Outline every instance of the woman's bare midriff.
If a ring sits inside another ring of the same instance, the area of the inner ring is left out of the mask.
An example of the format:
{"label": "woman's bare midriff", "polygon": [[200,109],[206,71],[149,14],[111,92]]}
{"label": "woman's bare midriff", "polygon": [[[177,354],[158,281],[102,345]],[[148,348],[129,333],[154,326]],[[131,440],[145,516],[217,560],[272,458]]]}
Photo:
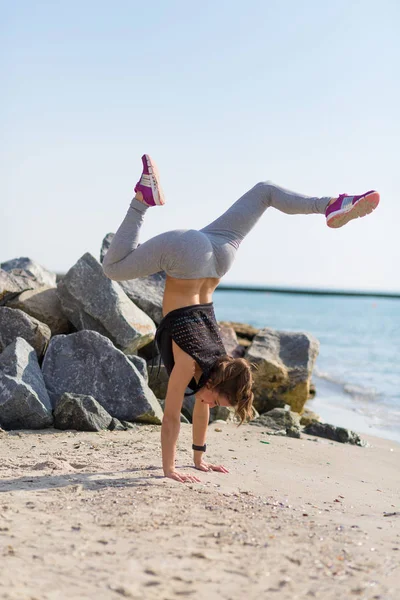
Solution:
{"label": "woman's bare midriff", "polygon": [[180,308],[196,304],[202,304],[212,302],[212,295],[220,280],[219,278],[185,279],[176,279],[167,275],[163,301],[163,314],[164,316],[171,311]]}

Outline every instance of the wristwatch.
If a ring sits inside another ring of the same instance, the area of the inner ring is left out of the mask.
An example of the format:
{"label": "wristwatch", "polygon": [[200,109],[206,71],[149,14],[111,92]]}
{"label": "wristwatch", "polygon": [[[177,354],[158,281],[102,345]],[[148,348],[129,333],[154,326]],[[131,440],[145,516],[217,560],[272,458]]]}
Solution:
{"label": "wristwatch", "polygon": [[205,446],[201,446],[193,444],[192,445],[192,449],[198,451],[206,452],[206,444],[203,445]]}

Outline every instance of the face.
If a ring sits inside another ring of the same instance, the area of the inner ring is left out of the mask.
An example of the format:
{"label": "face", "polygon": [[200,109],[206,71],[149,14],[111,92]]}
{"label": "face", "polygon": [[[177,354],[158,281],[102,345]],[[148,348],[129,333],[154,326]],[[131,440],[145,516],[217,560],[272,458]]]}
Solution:
{"label": "face", "polygon": [[208,404],[210,408],[217,406],[224,406],[228,407],[231,406],[227,398],[216,391],[207,387],[202,387],[196,395],[199,400],[205,404]]}

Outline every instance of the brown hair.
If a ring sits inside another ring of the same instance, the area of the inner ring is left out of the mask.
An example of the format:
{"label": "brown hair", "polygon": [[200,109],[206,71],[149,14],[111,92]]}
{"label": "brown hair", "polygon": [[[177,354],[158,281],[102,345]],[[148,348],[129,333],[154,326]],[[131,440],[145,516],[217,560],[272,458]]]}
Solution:
{"label": "brown hair", "polygon": [[243,358],[233,358],[229,356],[221,356],[214,365],[207,385],[226,397],[240,419],[240,424],[253,417],[253,410],[252,406],[254,395],[252,391],[253,378],[250,364]]}

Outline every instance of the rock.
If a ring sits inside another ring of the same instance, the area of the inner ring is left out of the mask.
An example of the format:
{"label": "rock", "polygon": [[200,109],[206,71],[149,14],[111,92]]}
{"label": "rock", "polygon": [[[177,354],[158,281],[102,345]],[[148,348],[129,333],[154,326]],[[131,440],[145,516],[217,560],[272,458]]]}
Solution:
{"label": "rock", "polygon": [[240,357],[244,356],[246,349],[251,346],[252,341],[257,334],[259,330],[250,325],[244,323],[234,322],[218,321],[219,325],[222,327],[228,327],[233,328],[237,337],[237,342],[239,346],[236,351]]}
{"label": "rock", "polygon": [[55,336],[51,340],[42,366],[44,378],[52,404],[55,408],[64,392],[93,396],[110,415],[120,420],[135,421],[160,424],[162,419],[162,410],[156,398],[136,368],[122,352],[114,347],[111,341],[97,332],[86,330],[68,335]]}
{"label": "rock", "polygon": [[257,418],[251,421],[250,424],[252,425],[264,427],[274,432],[292,437],[300,437],[300,420],[299,415],[283,408],[275,408],[261,415]]}
{"label": "rock", "polygon": [[306,408],[301,416],[300,421],[301,426],[305,426],[309,425],[313,423],[318,423],[320,420],[320,416],[314,412]]}
{"label": "rock", "polygon": [[220,331],[220,335],[228,355],[234,358],[244,357],[245,352],[244,347],[239,345],[235,330],[231,327],[224,325],[219,326]]}
{"label": "rock", "polygon": [[123,425],[123,423],[117,419],[113,417],[108,427],[109,430],[112,431],[118,430],[119,431],[126,431],[127,429],[127,427]]}
{"label": "rock", "polygon": [[254,406],[254,405],[252,406],[253,412],[253,417],[250,419],[251,421],[258,418],[260,415]]}
{"label": "rock", "polygon": [[304,428],[304,433],[325,438],[342,443],[347,443],[355,445],[363,446],[364,443],[357,434],[351,430],[325,423],[312,423]]}
{"label": "rock", "polygon": [[127,354],[131,354],[154,339],[155,331],[154,322],[126,296],[119,285],[106,277],[99,262],[91,254],[85,253],[58,284],[58,292],[64,313],[78,330],[93,330],[109,338],[117,347]]}
{"label": "rock", "polygon": [[51,332],[48,326],[42,323],[36,319],[26,314],[20,310],[6,307],[0,307],[0,353],[18,337],[25,339],[35,350],[39,358],[43,355],[51,336]]}
{"label": "rock", "polygon": [[132,429],[137,429],[138,426],[133,423],[130,422],[125,420],[122,420],[121,423],[123,427],[127,430]]}
{"label": "rock", "polygon": [[213,423],[216,421],[220,421],[236,423],[238,424],[240,421],[239,417],[236,416],[234,410],[227,407],[221,406],[216,406],[210,410],[210,418],[209,423]]}
{"label": "rock", "polygon": [[103,239],[100,251],[100,262],[102,265],[105,256],[110,246],[112,240],[115,234],[111,232],[107,234],[106,235]]}
{"label": "rock", "polygon": [[72,429],[80,431],[100,431],[108,428],[112,420],[111,416],[92,396],[64,393],[61,397],[54,411],[54,427],[61,430]]}
{"label": "rock", "polygon": [[250,325],[244,323],[225,321],[219,321],[219,326],[227,326],[233,328],[238,337],[246,339],[252,341],[257,334],[258,334],[259,330]]}
{"label": "rock", "polygon": [[246,339],[247,338],[240,338],[238,335],[238,341],[239,345],[243,347],[245,351],[250,347],[252,343],[251,341]]}
{"label": "rock", "polygon": [[181,412],[186,418],[188,422],[192,423],[193,417],[193,413],[195,402],[195,395],[191,395],[189,396],[185,396],[183,402]]}
{"label": "rock", "polygon": [[65,316],[62,310],[61,304],[57,292],[57,288],[43,286],[34,290],[28,290],[22,293],[17,297],[7,303],[8,307],[19,309],[42,322],[50,328],[52,335],[56,335],[64,333],[69,333],[71,330],[71,324]]}
{"label": "rock", "polygon": [[38,429],[51,426],[53,422],[51,403],[44,382],[35,351],[24,338],[18,338],[5,349],[0,356],[0,424],[7,429]]}
{"label": "rock", "polygon": [[140,357],[136,355],[127,355],[127,357],[137,369],[146,382],[148,382],[148,378],[147,363],[145,359]]}
{"label": "rock", "polygon": [[301,438],[301,430],[295,427],[290,427],[286,429],[286,434],[288,437],[297,438]]}
{"label": "rock", "polygon": [[301,413],[309,395],[310,380],[312,371],[319,349],[319,341],[310,334],[298,332],[283,332],[265,328],[256,335],[251,346],[247,350],[246,357],[249,362],[255,364],[256,368],[253,374],[254,380],[254,406],[260,413],[289,404],[294,412]]}
{"label": "rock", "polygon": [[[120,282],[119,284],[128,297],[158,325],[162,319],[162,305],[166,276],[164,272],[160,272],[149,276]],[[105,235],[100,252],[100,262],[102,263],[106,253],[114,236],[113,232]]]}
{"label": "rock", "polygon": [[19,275],[18,271],[29,276],[31,278],[40,286],[56,287],[56,274],[48,270],[29,258],[27,257],[20,257],[1,263],[0,267],[4,270]]}
{"label": "rock", "polygon": [[154,361],[154,363],[157,362],[160,357],[160,356],[155,339],[148,344],[147,345],[142,347],[138,350],[137,355],[145,359],[147,363]]}
{"label": "rock", "polygon": [[0,306],[6,304],[10,300],[14,298],[23,291],[38,287],[37,283],[30,277],[27,274],[19,275],[0,269]]}
{"label": "rock", "polygon": [[164,365],[162,363],[159,367],[158,361],[155,360],[153,365],[152,361],[147,362],[148,374],[148,384],[150,388],[153,392],[156,397],[164,399],[166,396],[169,378],[167,371]]}
{"label": "rock", "polygon": [[163,317],[162,312],[162,304],[166,277],[164,273],[157,273],[141,278],[119,282],[119,284],[128,297],[158,325],[161,321]]}

